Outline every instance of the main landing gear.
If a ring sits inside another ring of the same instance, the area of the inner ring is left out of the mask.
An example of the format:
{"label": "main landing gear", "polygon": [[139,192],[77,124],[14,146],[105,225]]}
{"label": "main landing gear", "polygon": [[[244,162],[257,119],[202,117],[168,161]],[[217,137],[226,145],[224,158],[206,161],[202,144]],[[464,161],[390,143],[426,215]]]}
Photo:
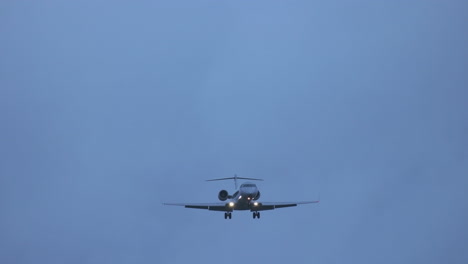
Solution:
{"label": "main landing gear", "polygon": [[259,220],[260,216],[260,212],[253,212],[253,219],[258,218]]}
{"label": "main landing gear", "polygon": [[232,213],[230,212],[225,212],[224,217],[225,219],[229,219],[227,218],[231,219],[232,217]]}

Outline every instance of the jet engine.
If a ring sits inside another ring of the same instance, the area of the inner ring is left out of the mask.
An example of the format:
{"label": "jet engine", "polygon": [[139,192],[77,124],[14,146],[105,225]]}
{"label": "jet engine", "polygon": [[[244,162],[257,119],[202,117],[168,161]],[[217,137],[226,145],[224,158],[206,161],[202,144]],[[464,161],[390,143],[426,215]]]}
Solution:
{"label": "jet engine", "polygon": [[221,190],[218,195],[218,199],[222,201],[224,201],[228,199],[229,197],[228,191],[224,190]]}
{"label": "jet engine", "polygon": [[260,197],[260,191],[258,191],[257,194],[253,199],[254,200],[258,200]]}

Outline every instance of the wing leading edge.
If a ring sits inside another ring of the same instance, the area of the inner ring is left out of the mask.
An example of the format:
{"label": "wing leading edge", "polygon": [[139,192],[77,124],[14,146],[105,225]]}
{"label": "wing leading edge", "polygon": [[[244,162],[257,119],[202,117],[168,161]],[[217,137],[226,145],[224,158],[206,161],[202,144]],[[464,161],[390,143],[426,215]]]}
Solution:
{"label": "wing leading edge", "polygon": [[[305,204],[319,203],[319,201],[303,201],[301,202],[260,202],[255,206],[251,205],[250,211],[261,211],[279,209],[279,208],[294,207],[298,205]],[[213,211],[219,211],[228,212],[233,211],[234,208],[229,207],[227,203],[201,203],[195,204],[173,203],[164,203],[164,205],[177,206],[183,206],[186,208],[199,209],[203,209]]]}
{"label": "wing leading edge", "polygon": [[251,211],[259,211],[272,210],[282,208],[290,207],[294,207],[301,204],[306,204],[319,203],[319,201],[304,201],[300,202],[262,202],[257,205],[259,206],[253,206],[251,209]]}
{"label": "wing leading edge", "polygon": [[193,204],[173,203],[164,203],[164,205],[177,206],[184,206],[185,208],[200,209],[204,209],[212,211],[221,211],[225,212],[228,211],[232,211],[232,209],[227,206],[226,207],[226,203],[205,203]]}

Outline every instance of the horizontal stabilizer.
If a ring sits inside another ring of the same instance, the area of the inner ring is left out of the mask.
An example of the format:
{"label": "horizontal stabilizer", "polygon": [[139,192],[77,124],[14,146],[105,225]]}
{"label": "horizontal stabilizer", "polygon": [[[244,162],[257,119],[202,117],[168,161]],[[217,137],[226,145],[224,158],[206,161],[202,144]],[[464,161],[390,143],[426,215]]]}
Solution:
{"label": "horizontal stabilizer", "polygon": [[229,180],[233,179],[235,183],[235,187],[237,191],[238,188],[237,183],[238,178],[239,179],[252,180],[263,181],[263,179],[249,178],[242,177],[238,177],[236,174],[234,177],[230,177],[224,178],[215,179],[205,180],[208,181],[216,181],[225,180]]}
{"label": "horizontal stabilizer", "polygon": [[223,178],[215,179],[205,180],[208,181],[213,181],[228,180],[234,179],[234,180],[238,179],[253,180],[263,181],[263,179],[250,178],[240,177],[226,177],[228,178]]}

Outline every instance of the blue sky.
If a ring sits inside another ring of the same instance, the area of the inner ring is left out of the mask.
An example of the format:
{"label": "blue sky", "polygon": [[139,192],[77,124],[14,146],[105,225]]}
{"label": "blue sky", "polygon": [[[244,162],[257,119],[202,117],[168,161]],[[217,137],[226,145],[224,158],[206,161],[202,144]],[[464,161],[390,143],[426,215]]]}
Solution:
{"label": "blue sky", "polygon": [[[263,263],[467,263],[468,179],[468,33],[467,1],[56,1],[7,1],[0,4],[0,263],[237,263],[244,261]],[[323,200],[320,204],[263,212],[261,220],[253,220],[249,212],[235,212],[231,221],[224,220],[222,213],[161,206],[163,202],[215,202],[220,189],[234,190],[232,182],[205,183],[205,179],[234,176],[265,178],[259,185],[263,201]]]}

